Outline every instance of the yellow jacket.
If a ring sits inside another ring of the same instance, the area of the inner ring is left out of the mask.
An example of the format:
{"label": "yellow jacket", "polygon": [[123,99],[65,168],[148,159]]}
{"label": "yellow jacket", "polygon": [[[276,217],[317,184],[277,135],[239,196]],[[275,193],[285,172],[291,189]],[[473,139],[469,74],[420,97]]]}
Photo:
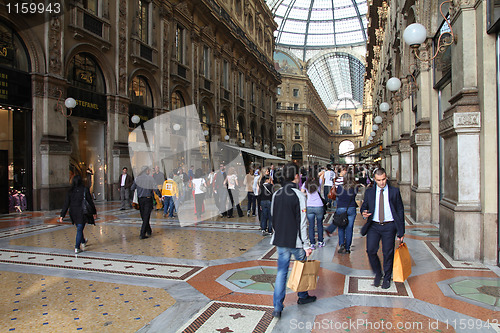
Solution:
{"label": "yellow jacket", "polygon": [[179,195],[178,187],[176,182],[171,179],[167,179],[163,184],[162,189],[162,196],[173,196],[178,197]]}

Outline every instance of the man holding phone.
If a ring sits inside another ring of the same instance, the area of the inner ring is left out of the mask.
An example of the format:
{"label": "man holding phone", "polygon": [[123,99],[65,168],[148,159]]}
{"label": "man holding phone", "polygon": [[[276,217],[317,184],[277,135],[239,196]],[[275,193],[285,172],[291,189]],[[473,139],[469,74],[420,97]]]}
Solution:
{"label": "man holding phone", "polygon": [[[382,288],[386,289],[390,288],[393,266],[395,240],[396,235],[398,241],[403,242],[405,230],[404,217],[404,207],[399,189],[388,185],[386,171],[382,168],[378,168],[374,174],[374,179],[377,185],[366,190],[363,203],[360,210],[364,219],[368,218],[367,231],[367,254],[373,272],[375,273],[374,286],[379,287],[383,278]],[[382,240],[383,262],[383,275],[380,260],[377,254],[379,247],[380,240]]]}

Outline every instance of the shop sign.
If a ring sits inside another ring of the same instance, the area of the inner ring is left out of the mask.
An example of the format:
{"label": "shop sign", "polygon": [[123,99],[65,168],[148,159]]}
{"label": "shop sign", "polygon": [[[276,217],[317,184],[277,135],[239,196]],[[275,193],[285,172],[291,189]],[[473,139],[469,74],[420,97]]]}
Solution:
{"label": "shop sign", "polygon": [[32,99],[31,94],[31,80],[29,74],[22,72],[0,67],[0,105],[9,105],[26,108],[31,108],[31,103]]}
{"label": "shop sign", "polygon": [[76,101],[76,107],[72,111],[72,116],[92,119],[106,121],[107,119],[107,100],[105,95],[81,89],[70,87],[67,91],[67,97],[73,97]]}

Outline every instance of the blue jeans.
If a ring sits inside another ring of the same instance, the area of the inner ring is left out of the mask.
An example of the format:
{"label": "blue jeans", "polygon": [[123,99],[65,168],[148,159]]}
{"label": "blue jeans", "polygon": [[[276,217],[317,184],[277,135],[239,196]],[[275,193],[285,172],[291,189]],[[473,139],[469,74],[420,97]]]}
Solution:
{"label": "blue jeans", "polygon": [[[286,295],[286,285],[291,255],[293,254],[296,260],[303,260],[306,258],[305,251],[301,248],[296,248],[278,247],[277,245],[278,259],[278,266],[274,289],[273,302],[274,310],[280,312],[284,309],[283,303]],[[308,292],[306,291],[304,292],[298,292],[298,298],[308,298]]]}
{"label": "blue jeans", "polygon": [[173,217],[174,207],[174,197],[172,196],[163,196],[164,202],[164,214],[167,215],[167,212],[170,212],[170,217]]}
{"label": "blue jeans", "polygon": [[271,201],[269,200],[265,200],[261,201],[261,206],[262,208],[260,226],[261,224],[261,230],[267,230],[270,234],[272,231],[272,227],[271,206]]}
{"label": "blue jeans", "polygon": [[76,224],[77,231],[76,236],[75,250],[76,249],[80,249],[80,244],[84,243],[84,236],[83,232],[85,225],[84,223],[80,224]]}
{"label": "blue jeans", "polygon": [[332,205],[332,200],[328,198],[328,195],[332,187],[333,186],[329,186],[325,185],[323,189],[324,189],[324,198],[327,202],[328,207],[331,207]]}
{"label": "blue jeans", "polygon": [[307,207],[307,218],[309,222],[309,237],[311,244],[316,244],[315,237],[315,228],[317,224],[318,240],[319,242],[323,242],[323,227],[324,207]]}
{"label": "blue jeans", "polygon": [[247,204],[247,210],[249,213],[250,211],[252,215],[255,215],[256,209],[256,198],[253,192],[247,192],[248,203]]}
{"label": "blue jeans", "polygon": [[339,238],[339,246],[344,245],[346,250],[350,250],[350,247],[352,243],[354,221],[356,216],[356,207],[340,207],[342,208],[337,208],[336,213],[338,212],[340,214],[347,211],[348,221],[349,221],[348,225],[344,228],[339,228],[338,232]]}

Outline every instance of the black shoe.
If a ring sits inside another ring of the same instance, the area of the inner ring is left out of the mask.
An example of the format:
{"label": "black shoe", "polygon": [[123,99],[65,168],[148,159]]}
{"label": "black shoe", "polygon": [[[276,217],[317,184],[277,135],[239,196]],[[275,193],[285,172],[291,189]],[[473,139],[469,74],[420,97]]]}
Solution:
{"label": "black shoe", "polygon": [[316,296],[312,296],[309,295],[305,298],[300,298],[297,300],[297,304],[306,304],[310,303],[315,302],[317,298]]}
{"label": "black shoe", "polygon": [[382,276],[375,276],[375,277],[374,281],[373,286],[378,287],[381,285]]}
{"label": "black shoe", "polygon": [[147,236],[140,236],[140,239],[146,239],[150,237]]}
{"label": "black shoe", "polygon": [[150,231],[148,232],[146,232],[146,236],[149,237],[151,236],[152,232]]}
{"label": "black shoe", "polygon": [[280,317],[281,319],[281,311],[273,311],[272,316],[279,319]]}
{"label": "black shoe", "polygon": [[126,210],[126,208],[120,208],[120,210]]}
{"label": "black shoe", "polygon": [[339,254],[345,253],[346,250],[345,249],[344,245],[341,245],[338,251]]}
{"label": "black shoe", "polygon": [[384,289],[389,289],[391,284],[390,280],[384,280],[381,288]]}

